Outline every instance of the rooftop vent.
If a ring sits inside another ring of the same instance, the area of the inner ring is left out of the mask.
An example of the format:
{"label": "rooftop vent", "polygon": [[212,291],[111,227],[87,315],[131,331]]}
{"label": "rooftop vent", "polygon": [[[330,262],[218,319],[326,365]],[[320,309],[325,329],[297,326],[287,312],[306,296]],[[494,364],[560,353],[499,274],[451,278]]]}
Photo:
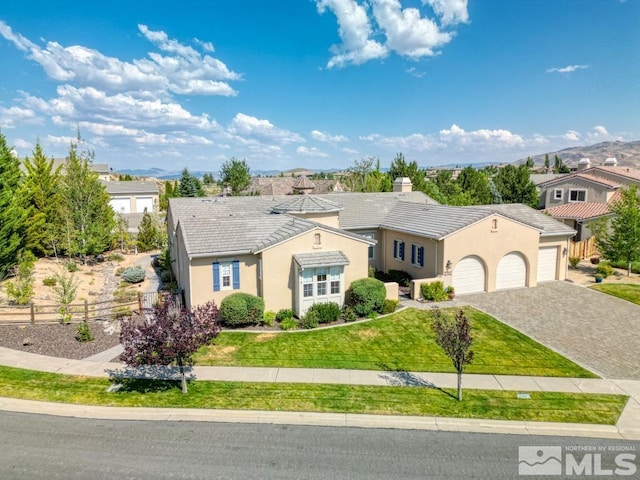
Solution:
{"label": "rooftop vent", "polygon": [[591,163],[589,158],[583,158],[579,160],[577,169],[578,171],[586,169],[590,167]]}
{"label": "rooftop vent", "polygon": [[618,163],[616,158],[612,157],[608,158],[607,158],[604,163],[605,166],[617,166]]}

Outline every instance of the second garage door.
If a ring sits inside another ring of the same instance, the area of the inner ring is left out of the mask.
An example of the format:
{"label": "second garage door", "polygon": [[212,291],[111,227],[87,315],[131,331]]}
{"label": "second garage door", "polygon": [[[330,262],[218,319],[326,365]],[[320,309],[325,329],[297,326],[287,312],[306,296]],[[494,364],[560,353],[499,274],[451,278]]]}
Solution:
{"label": "second garage door", "polygon": [[152,213],[153,211],[153,201],[152,197],[136,197],[136,209],[137,213],[144,213],[144,212],[146,208],[147,212]]}
{"label": "second garage door", "polygon": [[512,252],[502,257],[498,264],[496,275],[496,289],[522,288],[526,286],[526,272],[527,274],[526,262],[523,256],[520,253]]}
{"label": "second garage door", "polygon": [[483,263],[477,256],[468,256],[458,262],[453,271],[452,283],[455,289],[456,294],[476,293],[485,291],[485,281],[486,275]]}
{"label": "second garage door", "polygon": [[131,213],[131,202],[129,198],[112,198],[109,202],[113,209],[117,213],[122,213],[126,214]]}
{"label": "second garage door", "polygon": [[537,280],[539,282],[548,281],[552,281],[557,279],[556,273],[557,269],[557,259],[558,247],[540,247],[538,257]]}

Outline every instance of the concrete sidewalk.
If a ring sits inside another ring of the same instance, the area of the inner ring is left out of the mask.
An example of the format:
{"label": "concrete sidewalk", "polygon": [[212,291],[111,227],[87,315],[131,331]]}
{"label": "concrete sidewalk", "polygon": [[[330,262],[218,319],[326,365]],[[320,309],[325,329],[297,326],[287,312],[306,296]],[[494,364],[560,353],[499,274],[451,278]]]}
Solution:
{"label": "concrete sidewalk", "polygon": [[[540,392],[610,393],[629,395],[630,399],[615,426],[514,421],[481,420],[434,417],[420,417],[289,412],[267,412],[195,409],[118,408],[60,404],[0,398],[0,410],[98,418],[166,420],[195,420],[224,422],[273,423],[391,428],[410,428],[483,432],[600,437],[640,440],[640,380],[581,379],[569,378],[464,374],[463,387],[469,389],[505,390],[521,392]],[[315,383],[386,386],[414,386],[452,388],[457,386],[457,375],[441,373],[279,368],[211,367],[196,367],[189,369],[190,378],[202,380],[286,383]],[[61,374],[105,377],[122,375],[127,377],[164,379],[178,378],[177,368],[169,367],[128,368],[122,364],[87,360],[73,360],[42,356],[0,347],[0,365]]]}

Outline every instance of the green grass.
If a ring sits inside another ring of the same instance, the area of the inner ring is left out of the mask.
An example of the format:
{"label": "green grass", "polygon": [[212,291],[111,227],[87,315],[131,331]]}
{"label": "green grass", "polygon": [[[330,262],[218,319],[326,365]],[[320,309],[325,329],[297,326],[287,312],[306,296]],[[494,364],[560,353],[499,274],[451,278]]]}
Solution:
{"label": "green grass", "polygon": [[188,395],[182,395],[178,382],[133,380],[127,381],[118,393],[107,393],[106,389],[112,383],[109,379],[69,376],[0,366],[0,392],[7,397],[74,404],[127,407],[239,409],[262,410],[432,416],[580,423],[615,424],[628,398],[620,395],[532,392],[530,400],[516,399],[516,392],[485,390],[463,390],[463,402],[456,401],[454,388],[444,390],[420,387],[393,387],[305,384],[288,384],[191,381]]}
{"label": "green grass", "polygon": [[640,305],[640,284],[622,284],[602,283],[591,286],[592,289],[623,299],[636,304]]}
{"label": "green grass", "polygon": [[[407,309],[390,316],[368,322],[338,328],[295,333],[261,334],[242,332],[223,332],[215,339],[215,345],[204,347],[195,355],[196,365],[211,365],[310,368],[319,368],[408,371],[455,372],[450,361],[436,344],[431,327],[432,313],[423,310]],[[466,309],[472,320],[475,354],[473,363],[467,367],[466,373],[594,378],[594,374],[486,314],[473,309]],[[451,308],[442,312],[453,313]]]}

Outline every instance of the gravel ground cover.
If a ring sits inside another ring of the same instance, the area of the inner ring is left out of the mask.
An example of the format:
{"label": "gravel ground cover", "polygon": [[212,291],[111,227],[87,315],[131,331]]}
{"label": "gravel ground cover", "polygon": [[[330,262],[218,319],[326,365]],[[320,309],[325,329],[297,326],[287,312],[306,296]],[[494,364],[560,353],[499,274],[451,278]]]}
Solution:
{"label": "gravel ground cover", "polygon": [[82,359],[101,352],[119,344],[119,333],[112,322],[91,322],[90,328],[95,340],[87,342],[80,342],[75,338],[77,333],[77,324],[0,325],[0,346],[12,349],[38,354],[63,358],[76,359]]}

